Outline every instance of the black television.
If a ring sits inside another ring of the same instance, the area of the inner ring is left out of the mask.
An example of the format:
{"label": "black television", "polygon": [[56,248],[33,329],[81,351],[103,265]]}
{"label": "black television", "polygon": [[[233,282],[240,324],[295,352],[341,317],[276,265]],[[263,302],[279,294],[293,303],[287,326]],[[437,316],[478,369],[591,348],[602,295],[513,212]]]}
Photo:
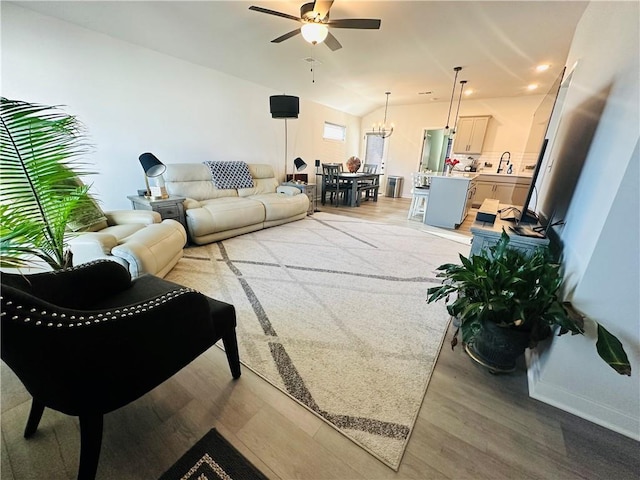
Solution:
{"label": "black television", "polygon": [[525,200],[517,223],[520,224],[522,223],[527,224],[534,224],[539,222],[539,218],[536,212],[536,208],[530,210],[529,206],[533,195],[536,189],[536,183],[542,164],[548,143],[548,138],[545,138],[541,147],[536,164],[527,195]]}
{"label": "black television", "polygon": [[532,178],[526,198],[516,222],[525,224],[538,223],[539,219],[537,209],[537,197],[532,209],[530,204],[536,189],[536,181],[539,175],[549,140],[547,136],[549,132],[549,126],[554,110],[559,92],[565,69],[563,68],[536,110],[533,116],[532,124],[525,148],[525,156],[536,157],[536,162]]}

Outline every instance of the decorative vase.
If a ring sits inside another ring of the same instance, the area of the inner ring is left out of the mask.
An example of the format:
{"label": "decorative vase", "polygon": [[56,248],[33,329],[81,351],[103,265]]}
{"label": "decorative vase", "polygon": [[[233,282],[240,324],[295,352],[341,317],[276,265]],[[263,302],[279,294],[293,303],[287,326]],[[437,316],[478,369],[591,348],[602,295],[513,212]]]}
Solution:
{"label": "decorative vase", "polygon": [[486,321],[482,327],[465,346],[465,350],[474,361],[488,368],[491,373],[509,373],[514,371],[516,367],[516,361],[524,352],[529,345],[531,332],[508,327],[502,327],[491,321]]}
{"label": "decorative vase", "polygon": [[360,167],[361,166],[361,162],[359,158],[354,156],[353,156],[348,159],[346,163],[348,171],[351,173],[356,173]]}

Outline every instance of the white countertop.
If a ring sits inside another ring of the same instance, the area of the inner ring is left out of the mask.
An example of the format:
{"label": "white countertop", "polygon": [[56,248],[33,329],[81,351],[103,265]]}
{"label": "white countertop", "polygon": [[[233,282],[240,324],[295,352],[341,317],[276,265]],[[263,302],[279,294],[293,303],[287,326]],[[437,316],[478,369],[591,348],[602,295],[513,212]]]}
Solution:
{"label": "white countertop", "polygon": [[425,176],[432,178],[444,179],[451,180],[463,180],[468,181],[478,177],[480,175],[476,172],[455,172],[449,175],[439,172],[435,172],[431,173],[426,173]]}
{"label": "white countertop", "polygon": [[482,177],[497,177],[497,179],[508,178],[528,178],[528,179],[532,178],[532,174],[523,173],[517,174],[512,174],[500,173],[500,174],[493,172],[485,172],[479,171],[481,172],[475,172],[477,173]]}

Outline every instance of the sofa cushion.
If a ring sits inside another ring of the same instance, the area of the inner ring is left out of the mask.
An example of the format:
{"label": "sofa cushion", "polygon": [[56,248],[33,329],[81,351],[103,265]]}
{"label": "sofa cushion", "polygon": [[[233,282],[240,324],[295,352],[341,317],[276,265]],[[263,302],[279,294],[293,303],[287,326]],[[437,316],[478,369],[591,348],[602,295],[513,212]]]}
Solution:
{"label": "sofa cushion", "polygon": [[188,225],[192,236],[198,237],[214,233],[260,223],[264,222],[265,218],[265,207],[262,202],[248,198],[234,197],[225,197],[201,202],[201,208],[190,209],[186,211]]}
{"label": "sofa cushion", "polygon": [[254,188],[246,188],[238,189],[238,195],[242,197],[246,197],[254,195],[269,193],[274,193],[279,184],[275,177],[274,171],[270,164],[249,164],[249,170],[253,178]]}
{"label": "sofa cushion", "polygon": [[238,193],[236,189],[219,189],[214,186],[209,168],[205,165],[201,163],[185,163],[183,164],[166,164],[166,170],[163,175],[168,193],[172,195],[181,196],[199,201],[224,197],[237,197]]}
{"label": "sofa cushion", "polygon": [[238,196],[243,197],[247,197],[260,194],[264,194],[275,193],[277,188],[279,184],[275,178],[271,177],[270,178],[254,179],[254,188],[248,188],[238,189]]}
{"label": "sofa cushion", "polygon": [[111,251],[112,255],[123,259],[128,263],[130,272],[133,279],[146,273],[150,273],[161,277],[165,276],[183,255],[183,248],[187,240],[186,231],[180,223],[172,219],[167,219],[162,222],[144,226],[129,236]]}
{"label": "sofa cushion", "polygon": [[268,164],[249,164],[249,169],[251,174],[254,179],[260,179],[276,177],[272,166]]}
{"label": "sofa cushion", "polygon": [[268,194],[260,194],[249,197],[250,199],[259,201],[264,205],[265,211],[265,222],[275,221],[280,220],[298,215],[307,211],[309,203],[308,196],[303,194],[293,195],[274,193]]}
{"label": "sofa cushion", "polygon": [[112,235],[120,243],[132,235],[141,230],[145,228],[146,224],[122,224],[118,225],[109,226],[101,230],[100,229],[100,233]]}

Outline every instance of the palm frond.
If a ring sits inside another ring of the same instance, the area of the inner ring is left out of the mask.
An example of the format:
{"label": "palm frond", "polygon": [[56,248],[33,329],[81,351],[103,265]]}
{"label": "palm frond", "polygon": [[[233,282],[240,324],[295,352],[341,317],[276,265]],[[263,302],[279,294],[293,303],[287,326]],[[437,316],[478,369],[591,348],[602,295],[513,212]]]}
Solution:
{"label": "palm frond", "polygon": [[81,159],[89,151],[81,124],[76,118],[53,107],[6,99],[2,96],[0,104],[0,198],[2,227],[0,245],[3,264],[24,264],[29,257],[38,256],[56,270],[65,266],[66,226],[73,211],[88,201],[87,187],[80,182],[79,178],[93,173]]}

